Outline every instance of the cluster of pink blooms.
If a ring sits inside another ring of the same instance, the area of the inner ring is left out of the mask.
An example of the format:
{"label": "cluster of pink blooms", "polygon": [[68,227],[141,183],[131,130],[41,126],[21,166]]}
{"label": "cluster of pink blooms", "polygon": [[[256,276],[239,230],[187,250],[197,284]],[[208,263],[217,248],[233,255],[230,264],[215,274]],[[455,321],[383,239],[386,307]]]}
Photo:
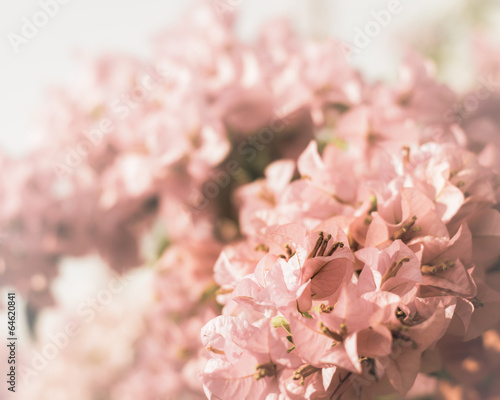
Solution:
{"label": "cluster of pink blooms", "polygon": [[[159,41],[155,60],[149,64],[126,56],[105,56],[89,67],[86,74],[69,90],[53,90],[50,103],[44,109],[41,124],[46,134],[40,147],[29,155],[29,161],[3,157],[0,161],[6,178],[0,194],[3,205],[0,218],[3,229],[1,242],[3,263],[0,272],[3,284],[13,284],[37,307],[50,303],[50,282],[56,274],[56,264],[62,256],[81,256],[96,252],[114,269],[121,271],[142,265],[141,238],[157,217],[163,220],[163,235],[172,241],[185,236],[181,225],[186,217],[182,210],[194,208],[193,218],[204,220],[210,206],[197,207],[201,184],[209,179],[209,174],[228,154],[230,147],[222,119],[224,115],[213,102],[228,82],[217,82],[221,79],[213,75],[222,59],[217,58],[207,59],[211,54],[200,55],[200,59],[194,58],[190,47],[208,47],[218,55],[234,40],[223,25],[214,26],[212,37],[200,34],[214,23],[201,13],[201,25],[194,31],[178,32],[185,43],[178,48],[172,47],[168,36]],[[195,36],[199,43],[190,43]]]}
{"label": "cluster of pink blooms", "polygon": [[[52,303],[51,287],[60,259],[98,253],[112,269],[122,272],[152,261],[155,268],[154,303],[144,317],[145,328],[137,342],[133,338],[134,359],[126,366],[121,358],[109,383],[88,373],[84,384],[100,379],[89,399],[256,399],[370,399],[393,393],[403,397],[440,394],[445,398],[492,398],[498,387],[493,378],[500,372],[500,175],[500,122],[495,112],[500,101],[500,64],[481,41],[478,70],[491,84],[461,97],[435,79],[432,64],[409,52],[396,84],[368,84],[347,60],[345,45],[332,41],[314,42],[297,37],[284,21],[266,26],[254,43],[244,43],[234,35],[231,16],[208,3],[195,7],[180,25],[157,38],[153,62],[147,63],[126,56],[104,56],[71,91],[55,90],[42,122],[48,139],[23,162],[5,157],[0,160],[6,178],[0,190],[0,223],[4,232],[0,245],[0,280],[26,297],[33,310]],[[88,357],[80,350],[77,361],[66,356],[63,362],[84,364]],[[145,245],[147,237],[154,236],[152,250]],[[470,99],[478,101],[471,112]]]}
{"label": "cluster of pink blooms", "polygon": [[409,146],[389,158],[384,150],[353,157],[329,143],[320,156],[313,142],[297,161],[300,179],[291,180],[295,167],[292,161],[278,161],[267,168],[267,179],[241,189],[242,204],[241,215],[245,240],[224,250],[215,266],[215,279],[221,286],[221,299],[225,304],[222,315],[208,323],[202,331],[202,342],[213,355],[206,367],[203,378],[206,391],[221,399],[240,398],[269,399],[278,394],[290,399],[373,398],[374,393],[384,394],[389,384],[404,396],[411,387],[419,371],[429,371],[436,366],[435,352],[438,340],[472,340],[499,322],[500,295],[487,285],[488,269],[500,252],[498,246],[492,246],[500,235],[500,213],[492,207],[496,204],[492,176],[470,152],[453,143],[429,143]]}
{"label": "cluster of pink blooms", "polygon": [[[400,80],[393,88],[381,85],[351,85],[354,102],[336,99],[326,82],[312,103],[311,112],[320,135],[321,153],[313,140],[296,161],[289,159],[279,160],[266,167],[265,178],[241,187],[236,193],[242,239],[225,247],[215,266],[214,277],[219,286],[218,299],[224,306],[222,314],[205,325],[202,331],[202,343],[211,356],[202,375],[205,394],[211,399],[370,399],[385,395],[431,395],[435,387],[419,388],[419,372],[440,377],[451,374],[440,388],[450,398],[493,398],[499,387],[493,383],[499,369],[500,275],[497,262],[500,251],[500,231],[498,157],[498,125],[493,111],[498,74],[488,70],[489,85],[465,95],[463,107],[470,112],[471,95],[477,106],[461,120],[459,99],[449,88],[436,82],[427,64],[410,53],[403,66]],[[451,389],[449,381],[471,387]],[[488,350],[493,350],[496,356],[484,357]],[[479,108],[480,100],[490,104]]]}

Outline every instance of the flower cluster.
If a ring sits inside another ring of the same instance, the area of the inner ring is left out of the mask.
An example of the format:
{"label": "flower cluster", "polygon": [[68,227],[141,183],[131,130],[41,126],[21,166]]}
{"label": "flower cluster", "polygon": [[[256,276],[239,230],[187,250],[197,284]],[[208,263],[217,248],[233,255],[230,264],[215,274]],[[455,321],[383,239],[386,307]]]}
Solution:
{"label": "flower cluster", "polygon": [[[443,365],[449,366],[450,347],[468,348],[468,342],[487,332],[491,341],[500,318],[496,260],[500,254],[500,214],[498,210],[498,174],[468,149],[470,138],[458,125],[440,120],[453,98],[449,90],[424,75],[424,65],[412,56],[405,67],[404,81],[395,89],[385,87],[369,88],[362,104],[345,108],[335,120],[320,155],[317,142],[311,142],[296,163],[292,160],[277,161],[266,168],[266,178],[239,189],[240,221],[245,239],[224,249],[215,266],[215,280],[221,287],[218,298],[224,305],[222,315],[209,322],[202,331],[202,340],[211,357],[203,373],[204,388],[210,399],[246,398],[251,399],[369,399],[394,391],[405,397],[420,372],[438,374]],[[326,104],[321,110],[325,116],[334,105]],[[483,370],[483,376],[494,377],[496,372]],[[429,137],[429,132],[437,132],[441,135]]]}
{"label": "flower cluster", "polygon": [[[268,398],[278,392],[288,398],[371,398],[390,383],[403,396],[410,389],[419,371],[434,367],[426,364],[438,341],[448,335],[457,336],[466,341],[477,337],[499,321],[500,294],[487,286],[488,268],[500,253],[496,244],[500,235],[500,213],[492,207],[496,203],[490,175],[477,162],[473,154],[457,146],[432,143],[402,149],[402,154],[386,159],[387,181],[349,174],[338,176],[334,164],[346,161],[335,145],[327,145],[321,158],[312,142],[297,163],[300,178],[280,187],[274,181],[274,169],[293,171],[293,163],[279,162],[271,165],[260,189],[278,188],[277,192],[267,196],[268,206],[256,208],[252,197],[246,195],[241,213],[246,223],[247,240],[223,251],[215,267],[215,276],[222,289],[220,298],[225,304],[223,314],[206,325],[202,332],[203,343],[213,355],[204,372],[204,387],[217,398]],[[336,186],[336,180],[345,180],[359,184],[348,198],[346,185]],[[253,250],[254,263],[243,265],[238,261]],[[358,159],[355,163],[362,164],[370,159]]]}

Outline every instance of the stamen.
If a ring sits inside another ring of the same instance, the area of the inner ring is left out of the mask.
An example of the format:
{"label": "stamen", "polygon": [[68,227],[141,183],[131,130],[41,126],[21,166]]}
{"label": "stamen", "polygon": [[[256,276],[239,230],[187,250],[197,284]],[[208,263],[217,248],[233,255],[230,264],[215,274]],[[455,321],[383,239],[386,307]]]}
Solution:
{"label": "stamen", "polygon": [[340,326],[340,335],[344,338],[346,335],[347,337],[347,326],[343,323],[341,323]]}
{"label": "stamen", "polygon": [[329,305],[321,304],[320,304],[319,308],[319,312],[322,313],[330,313],[333,309],[333,307]]}
{"label": "stamen", "polygon": [[378,207],[377,201],[377,197],[375,195],[371,195],[369,199],[371,204],[369,211],[368,209],[368,214],[370,214],[373,212],[377,211]]}
{"label": "stamen", "polygon": [[255,246],[254,250],[257,251],[269,252],[269,250],[270,250],[268,246],[262,243]]}
{"label": "stamen", "polygon": [[378,137],[378,135],[374,132],[370,131],[367,135],[367,139],[368,143],[372,144],[375,143]]}
{"label": "stamen", "polygon": [[475,309],[479,308],[484,306],[484,303],[476,296],[470,300],[472,303]]}
{"label": "stamen", "polygon": [[276,365],[271,362],[267,362],[269,363],[260,364],[256,366],[256,371],[257,371],[254,375],[254,380],[259,380],[265,377],[270,377],[275,376],[276,372]]}
{"label": "stamen", "polygon": [[357,251],[360,247],[359,243],[355,240],[350,232],[349,232],[347,236],[348,236],[348,241],[350,249],[354,252]]}
{"label": "stamen", "polygon": [[454,267],[455,264],[450,260],[449,259],[445,259],[445,260],[438,264],[434,265],[423,265],[420,267],[422,275],[434,275],[439,272],[443,272],[448,270],[453,267]]}
{"label": "stamen", "polygon": [[319,232],[319,236],[316,242],[314,247],[310,253],[309,254],[307,258],[308,259],[315,257],[318,250],[323,242],[323,232]]}
{"label": "stamen", "polygon": [[376,372],[376,368],[375,359],[368,357],[359,357],[360,364],[361,363],[363,363],[367,365],[367,367],[368,373],[374,377],[376,382],[378,382],[379,379],[377,374]]}
{"label": "stamen", "polygon": [[332,236],[330,235],[332,234],[328,234],[326,238],[324,239],[322,244],[317,254],[318,257],[324,256],[324,253],[328,244],[328,243]]}
{"label": "stamen", "polygon": [[207,350],[211,352],[217,354],[226,356],[224,351],[213,347],[213,346],[210,345],[206,347],[206,351]]}
{"label": "stamen", "polygon": [[414,349],[418,348],[418,344],[410,337],[403,334],[402,334],[400,330],[396,330],[398,331],[391,331],[393,339],[394,340],[395,340],[398,345],[403,346],[407,343],[411,343],[413,349]]}
{"label": "stamen", "polygon": [[408,146],[403,146],[402,151],[403,149],[403,160],[405,165],[409,163],[410,161],[410,147]]}
{"label": "stamen", "polygon": [[455,186],[458,188],[460,188],[464,186],[465,186],[465,182],[461,180],[457,182]]}
{"label": "stamen", "polygon": [[454,267],[454,263],[450,260],[445,260],[442,264],[442,268],[445,272],[446,271],[451,268]]}
{"label": "stamen", "polygon": [[288,261],[289,259],[295,255],[295,251],[293,251],[289,244],[285,244],[286,254],[281,254],[277,257],[284,259]]}
{"label": "stamen", "polygon": [[319,368],[313,366],[309,364],[306,364],[297,370],[293,372],[292,379],[295,380],[300,380],[299,384],[304,386],[304,379],[313,374],[322,370]]}
{"label": "stamen", "polygon": [[341,324],[340,327],[341,328],[339,333],[332,331],[328,328],[320,321],[319,323],[319,327],[322,333],[326,336],[332,339],[337,342],[343,342],[344,338],[347,334],[347,330],[345,326],[345,324]]}
{"label": "stamen", "polygon": [[352,205],[352,203],[347,202],[349,201],[344,200],[336,195],[334,194],[332,194],[331,197],[336,201],[341,204],[346,205]]}
{"label": "stamen", "polygon": [[335,242],[332,246],[331,248],[327,254],[327,256],[331,256],[338,248],[342,248],[344,247],[344,243],[342,242]]}
{"label": "stamen", "polygon": [[227,287],[229,288],[220,288],[216,291],[216,295],[220,295],[229,294],[233,292],[234,290],[234,288],[230,287],[231,288]]}
{"label": "stamen", "polygon": [[389,279],[396,276],[399,271],[405,262],[409,262],[410,261],[409,257],[404,257],[397,262],[398,263],[393,263],[387,270],[384,274],[381,281],[381,285],[383,284]]}
{"label": "stamen", "polygon": [[408,326],[413,326],[419,323],[417,318],[419,317],[418,311],[414,313],[416,314],[408,316],[407,320],[403,322],[405,323],[404,324],[403,329],[407,327]]}
{"label": "stamen", "polygon": [[428,265],[423,265],[420,267],[422,275],[432,275],[436,274],[438,270],[437,267]]}
{"label": "stamen", "polygon": [[401,320],[404,320],[406,317],[406,313],[405,313],[398,307],[396,311],[396,317]]}
{"label": "stamen", "polygon": [[417,219],[416,215],[412,216],[410,222],[406,223],[408,224],[403,224],[403,226],[394,232],[390,239],[394,240],[401,239],[402,236],[411,228],[412,228],[415,223]]}

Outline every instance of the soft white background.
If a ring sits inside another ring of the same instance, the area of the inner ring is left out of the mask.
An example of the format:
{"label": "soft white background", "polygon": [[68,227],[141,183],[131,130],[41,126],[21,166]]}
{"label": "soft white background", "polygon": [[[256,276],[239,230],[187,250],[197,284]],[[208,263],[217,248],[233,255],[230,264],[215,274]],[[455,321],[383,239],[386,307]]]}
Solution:
{"label": "soft white background", "polygon": [[[15,53],[7,37],[10,32],[21,33],[23,16],[32,19],[34,14],[41,9],[38,0],[3,0],[0,5],[0,148],[19,155],[34,145],[33,134],[38,130],[32,121],[38,105],[43,104],[45,88],[55,85],[70,85],[79,70],[76,54],[97,55],[107,52],[122,52],[147,57],[150,48],[148,42],[152,35],[174,23],[193,1],[186,0],[69,0],[37,35]],[[276,15],[290,15],[300,31],[309,35],[327,32],[352,45],[356,26],[361,28],[373,18],[371,12],[387,8],[388,0],[238,0],[213,0],[213,4],[224,1],[230,4],[238,3],[238,9],[242,14],[237,28],[243,37],[250,38],[262,22]],[[400,0],[403,11],[394,17],[390,24],[353,61],[371,78],[393,78],[396,72],[395,65],[401,53],[396,45],[401,37],[416,36],[426,33],[433,24],[447,22],[453,24],[454,14],[468,0]],[[456,23],[454,34],[462,35],[465,28]],[[465,78],[457,76],[454,81],[463,82]]]}

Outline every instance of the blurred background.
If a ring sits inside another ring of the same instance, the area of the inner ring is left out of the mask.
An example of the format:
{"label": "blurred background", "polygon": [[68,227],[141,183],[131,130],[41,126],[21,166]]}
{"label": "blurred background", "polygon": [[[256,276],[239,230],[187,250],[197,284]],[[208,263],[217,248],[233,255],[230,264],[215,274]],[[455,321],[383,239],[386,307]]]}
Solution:
{"label": "blurred background", "polygon": [[[123,1],[69,0],[28,43],[20,44],[16,53],[8,36],[11,32],[20,34],[24,23],[22,18],[32,18],[41,8],[39,0],[27,1],[5,2],[0,5],[0,25],[2,29],[0,52],[2,73],[0,77],[0,104],[2,111],[0,115],[0,146],[12,153],[21,154],[33,145],[37,133],[33,121],[38,105],[42,104],[44,91],[50,86],[70,84],[79,74],[79,57],[86,56],[90,57],[105,53],[125,53],[147,59],[151,52],[150,39],[177,20],[192,2],[167,0]],[[437,60],[447,64],[440,66],[440,78],[458,88],[466,87],[473,77],[466,75],[470,68],[463,68],[472,62],[467,51],[472,28],[486,30],[491,35],[499,34],[500,26],[500,8],[495,0],[444,0],[440,1],[424,0],[416,2],[400,0],[401,12],[394,15],[389,25],[373,38],[363,51],[352,58],[352,63],[371,79],[394,79],[397,71],[397,63],[406,44],[418,45]],[[278,16],[287,16],[293,20],[297,30],[307,36],[319,37],[329,35],[339,39],[347,44],[354,45],[357,32],[373,19],[373,12],[386,8],[390,0],[355,0],[351,1],[303,0],[232,0],[229,4],[235,4],[239,13],[237,27],[240,36],[251,41],[262,22]],[[224,3],[220,0],[213,0],[214,8]],[[442,54],[442,43],[446,43],[446,54]]]}

